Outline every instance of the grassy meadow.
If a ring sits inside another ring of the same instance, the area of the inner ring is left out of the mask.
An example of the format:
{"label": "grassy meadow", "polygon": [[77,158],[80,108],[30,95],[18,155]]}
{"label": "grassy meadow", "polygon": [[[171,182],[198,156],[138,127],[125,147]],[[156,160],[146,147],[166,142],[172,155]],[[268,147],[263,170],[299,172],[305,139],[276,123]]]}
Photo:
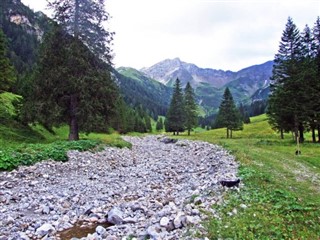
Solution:
{"label": "grassy meadow", "polygon": [[[196,140],[200,140],[218,144],[229,150],[236,158],[240,165],[239,176],[244,184],[239,191],[227,191],[225,204],[213,206],[219,213],[220,219],[211,218],[206,224],[210,239],[320,239],[320,145],[308,142],[300,145],[301,155],[295,156],[296,147],[291,134],[287,134],[282,141],[280,135],[272,130],[267,121],[266,114],[251,119],[251,124],[245,125],[243,131],[233,132],[233,139],[226,139],[226,129],[220,129],[195,133],[191,136],[182,135],[181,137]],[[307,134],[306,137],[310,140],[311,136]]]}

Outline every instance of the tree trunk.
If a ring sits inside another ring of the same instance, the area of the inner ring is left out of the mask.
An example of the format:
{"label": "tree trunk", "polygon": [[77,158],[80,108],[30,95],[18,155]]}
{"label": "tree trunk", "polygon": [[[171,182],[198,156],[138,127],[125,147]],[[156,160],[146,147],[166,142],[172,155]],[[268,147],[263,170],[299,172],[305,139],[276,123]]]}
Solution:
{"label": "tree trunk", "polygon": [[78,105],[77,101],[77,97],[74,93],[70,98],[70,112],[69,129],[69,141],[79,140],[79,135],[78,122],[76,114]]}
{"label": "tree trunk", "polygon": [[299,136],[299,127],[298,118],[296,114],[294,117],[294,138],[296,142]]}
{"label": "tree trunk", "polygon": [[316,141],[316,136],[315,129],[313,126],[311,130],[312,132],[312,142],[315,143]]}
{"label": "tree trunk", "polygon": [[282,127],[280,130],[280,135],[281,139],[284,139],[284,133]]}
{"label": "tree trunk", "polygon": [[75,0],[75,8],[74,23],[74,35],[77,40],[79,36],[79,0]]}
{"label": "tree trunk", "polygon": [[227,127],[226,131],[227,129],[227,138],[229,138],[229,129]]}
{"label": "tree trunk", "polygon": [[192,130],[188,129],[188,136],[190,136],[190,131]]}
{"label": "tree trunk", "polygon": [[302,143],[303,143],[305,139],[304,138],[304,128],[302,124],[299,124],[299,142]]}

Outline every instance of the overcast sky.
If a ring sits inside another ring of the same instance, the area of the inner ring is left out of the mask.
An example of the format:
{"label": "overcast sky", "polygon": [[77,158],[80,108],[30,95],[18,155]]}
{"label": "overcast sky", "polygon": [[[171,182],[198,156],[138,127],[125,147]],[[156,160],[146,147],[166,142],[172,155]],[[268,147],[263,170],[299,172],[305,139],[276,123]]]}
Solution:
{"label": "overcast sky", "polygon": [[[203,68],[210,68],[236,71],[249,66],[262,63],[272,59],[277,52],[279,43],[289,15],[301,32],[307,23],[311,28],[320,14],[320,0],[314,0],[177,0],[106,0],[106,9],[112,17],[108,25],[108,29],[115,32],[113,50],[115,55],[113,61],[116,67],[127,66],[137,68],[148,67],[164,59],[178,57],[183,61],[195,64]],[[43,10],[46,5],[46,0],[22,0],[22,2],[35,10]]]}

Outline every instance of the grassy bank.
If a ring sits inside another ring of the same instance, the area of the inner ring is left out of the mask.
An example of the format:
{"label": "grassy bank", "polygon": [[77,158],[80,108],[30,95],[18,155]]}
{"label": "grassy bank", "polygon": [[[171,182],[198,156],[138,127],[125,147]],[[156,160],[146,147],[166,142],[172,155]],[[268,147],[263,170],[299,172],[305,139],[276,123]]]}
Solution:
{"label": "grassy bank", "polygon": [[243,131],[234,133],[234,139],[225,139],[225,129],[221,129],[197,133],[189,137],[181,136],[190,139],[206,141],[220,145],[227,149],[234,155],[241,165],[239,174],[244,184],[240,192],[230,190],[226,195],[225,205],[213,206],[220,214],[221,219],[211,218],[207,225],[210,239],[298,239],[319,239],[320,233],[320,144],[306,143],[301,146],[302,155],[295,156],[296,146],[290,134],[286,135],[284,140],[280,139],[278,134],[271,129],[266,120],[267,116],[263,115],[252,119],[252,123],[245,126]]}
{"label": "grassy bank", "polygon": [[126,147],[130,147],[131,145],[123,140],[118,133],[106,134],[93,133],[88,135],[81,134],[80,141],[71,142],[67,141],[68,131],[67,126],[55,129],[54,128],[55,135],[49,132],[40,126],[24,126],[14,121],[9,121],[7,122],[1,122],[0,127],[0,170],[11,170],[21,165],[31,165],[40,161],[50,159],[58,161],[67,161],[67,150],[73,150],[84,151],[88,150],[93,151],[97,151],[101,149],[105,146]]}

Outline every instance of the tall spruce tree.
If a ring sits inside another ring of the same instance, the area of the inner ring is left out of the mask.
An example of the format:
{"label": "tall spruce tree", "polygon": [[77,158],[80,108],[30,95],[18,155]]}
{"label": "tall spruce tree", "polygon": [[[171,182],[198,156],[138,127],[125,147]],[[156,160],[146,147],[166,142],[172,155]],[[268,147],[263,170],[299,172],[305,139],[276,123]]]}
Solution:
{"label": "tall spruce tree", "polygon": [[221,127],[225,127],[227,131],[226,130],[226,134],[227,138],[232,138],[232,131],[235,130],[242,130],[243,128],[243,123],[241,115],[234,102],[233,97],[228,87],[227,87],[224,92],[224,93],[219,109],[218,115],[216,119],[216,124],[214,125]]}
{"label": "tall spruce tree", "polygon": [[14,68],[11,64],[9,59],[7,55],[7,41],[5,36],[1,28],[0,29],[0,93],[6,91],[10,91],[13,85],[16,80],[16,74]]}
{"label": "tall spruce tree", "polygon": [[[317,83],[316,85],[319,90],[320,88],[320,17],[317,17],[317,19],[314,25],[313,30],[313,37],[315,45],[315,59],[316,77]],[[317,128],[318,132],[318,142],[320,142],[320,120],[318,116],[317,118],[315,121],[315,128]],[[320,115],[320,111],[319,108],[320,104],[319,97],[317,97],[313,99],[314,103],[318,106],[317,110],[318,108],[317,114]],[[319,91],[318,94],[320,91],[320,89]]]}
{"label": "tall spruce tree", "polygon": [[304,114],[305,116],[304,123],[307,129],[310,129],[312,133],[312,138],[313,142],[317,142],[316,141],[315,131],[318,125],[318,121],[320,120],[320,108],[319,103],[317,100],[320,92],[319,81],[317,78],[317,71],[316,60],[315,62],[317,52],[315,39],[310,28],[306,25],[303,32],[301,36],[302,48],[302,53],[303,59],[301,65],[302,66],[301,77],[304,84]]}
{"label": "tall spruce tree", "polygon": [[54,10],[54,19],[67,30],[68,33],[79,39],[98,57],[106,62],[111,63],[111,51],[110,44],[113,39],[113,33],[108,31],[103,27],[103,23],[109,19],[109,16],[105,9],[104,0],[48,0],[48,7]]}
{"label": "tall spruce tree", "polygon": [[49,129],[53,126],[58,126],[62,124],[68,124],[70,128],[69,133],[69,140],[79,140],[79,131],[87,132],[96,131],[106,131],[109,123],[110,117],[114,112],[116,102],[119,97],[117,87],[111,79],[110,72],[106,70],[106,64],[99,59],[79,40],[71,36],[58,26],[45,38],[41,47],[37,70],[34,78],[32,91],[27,99],[25,111],[26,120],[40,122]]}
{"label": "tall spruce tree", "polygon": [[187,129],[188,133],[189,136],[190,134],[190,132],[193,128],[198,126],[198,115],[197,106],[195,100],[195,95],[193,90],[189,82],[188,82],[185,88],[184,94],[185,114],[185,128]]}
{"label": "tall spruce tree", "polygon": [[180,132],[184,131],[185,125],[185,108],[183,95],[181,87],[180,81],[177,77],[174,87],[174,89],[170,105],[166,116],[165,127],[167,132],[172,132],[175,134],[179,135],[179,131]]}
{"label": "tall spruce tree", "polygon": [[291,18],[289,17],[284,31],[283,32],[278,52],[275,56],[270,88],[271,88],[271,95],[269,98],[269,106],[268,111],[269,121],[273,127],[279,130],[283,133],[283,131],[293,131],[296,139],[300,135],[300,142],[304,140],[303,133],[304,130],[303,125],[306,110],[304,103],[306,101],[304,91],[304,82],[301,75],[302,69],[302,50],[301,39],[299,31]]}

